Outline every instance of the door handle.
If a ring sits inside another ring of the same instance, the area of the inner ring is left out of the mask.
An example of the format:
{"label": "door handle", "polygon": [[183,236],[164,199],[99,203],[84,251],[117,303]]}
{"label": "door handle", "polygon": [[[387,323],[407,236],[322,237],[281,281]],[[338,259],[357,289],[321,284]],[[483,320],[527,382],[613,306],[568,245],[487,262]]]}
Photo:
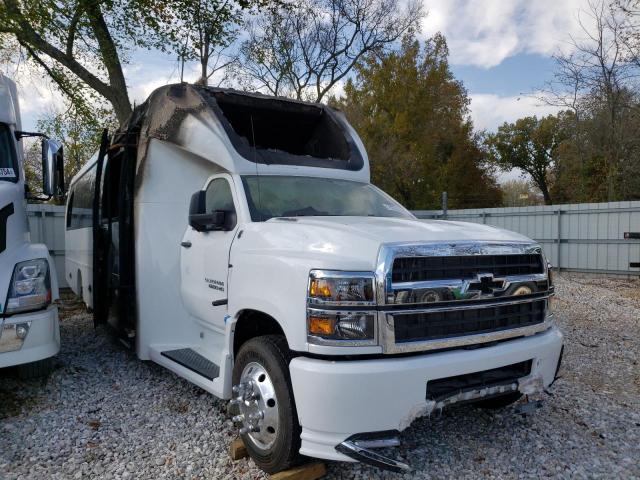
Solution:
{"label": "door handle", "polygon": [[193,244],[189,241],[182,241],[181,244],[182,247],[186,248],[190,248],[192,245]]}

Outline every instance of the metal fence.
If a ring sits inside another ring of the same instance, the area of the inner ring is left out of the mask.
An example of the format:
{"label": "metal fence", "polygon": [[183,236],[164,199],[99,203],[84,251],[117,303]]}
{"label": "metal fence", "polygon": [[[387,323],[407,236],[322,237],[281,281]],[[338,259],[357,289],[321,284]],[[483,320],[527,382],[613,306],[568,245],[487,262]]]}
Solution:
{"label": "metal fence", "polygon": [[27,215],[31,237],[31,242],[36,243],[44,243],[48,248],[55,265],[60,289],[68,287],[65,277],[65,266],[64,262],[65,246],[65,227],[64,223],[65,211],[65,207],[45,204],[27,204]]}
{"label": "metal fence", "polygon": [[[624,232],[640,232],[640,201],[626,202],[594,203],[505,208],[449,210],[446,216],[447,220],[472,222],[486,224],[518,232],[539,242],[552,265],[561,270],[622,275],[640,275],[640,239],[624,239]],[[422,219],[439,219],[443,217],[442,211],[415,211],[416,216]]]}
{"label": "metal fence", "polygon": [[[518,232],[538,241],[543,247],[550,262],[562,270],[623,275],[640,275],[639,265],[631,266],[640,262],[640,239],[624,240],[624,232],[640,232],[640,201],[630,202],[595,203],[526,207],[481,209],[449,210],[446,216],[447,220],[483,223]],[[41,204],[29,204],[28,215],[32,241],[46,243],[56,264],[60,287],[68,286],[64,277],[64,207]],[[442,211],[413,211],[420,219],[442,219]]]}

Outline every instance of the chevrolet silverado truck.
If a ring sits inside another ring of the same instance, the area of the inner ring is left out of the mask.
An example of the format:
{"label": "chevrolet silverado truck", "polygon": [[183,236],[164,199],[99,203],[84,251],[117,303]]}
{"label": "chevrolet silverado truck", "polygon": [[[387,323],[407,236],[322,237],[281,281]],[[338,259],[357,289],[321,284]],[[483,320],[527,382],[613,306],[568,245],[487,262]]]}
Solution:
{"label": "chevrolet silverado truck", "polygon": [[399,434],[417,418],[459,402],[475,401],[486,407],[501,407],[550,386],[556,376],[564,340],[549,310],[553,287],[550,269],[540,246],[522,235],[483,225],[442,221],[420,221],[395,200],[371,184],[366,149],[342,113],[323,105],[211,87],[177,84],[158,88],[118,131],[104,134],[101,149],[71,182],[67,205],[66,268],[69,283],[93,310],[96,323],[105,323],[144,360],[154,361],[219,398],[229,399],[238,431],[255,463],[270,474],[291,467],[303,456],[340,461],[361,462],[396,471],[407,471],[411,466],[380,452],[379,448],[399,445]]}

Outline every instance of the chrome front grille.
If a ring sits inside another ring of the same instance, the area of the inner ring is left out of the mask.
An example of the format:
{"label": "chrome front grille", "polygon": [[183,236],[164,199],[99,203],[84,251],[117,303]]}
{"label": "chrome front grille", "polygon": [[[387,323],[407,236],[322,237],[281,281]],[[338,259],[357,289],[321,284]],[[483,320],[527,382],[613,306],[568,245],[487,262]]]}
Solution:
{"label": "chrome front grille", "polygon": [[545,319],[546,300],[539,300],[512,304],[494,304],[487,306],[474,306],[463,309],[438,309],[416,313],[405,313],[393,315],[394,321],[396,343],[433,340],[497,332],[509,329],[526,327],[543,323]]}
{"label": "chrome front grille", "polygon": [[530,275],[544,273],[545,269],[540,252],[527,254],[493,255],[449,256],[421,257],[405,257],[395,258],[392,270],[392,279],[393,283],[430,281],[452,279],[471,279],[480,274],[491,272],[495,277]]}
{"label": "chrome front grille", "polygon": [[547,265],[540,246],[530,243],[460,242],[454,243],[397,244],[384,246],[380,252],[377,273],[377,295],[381,310],[379,331],[385,353],[408,352],[477,344],[536,333],[549,328],[548,301],[553,292],[548,279]]}

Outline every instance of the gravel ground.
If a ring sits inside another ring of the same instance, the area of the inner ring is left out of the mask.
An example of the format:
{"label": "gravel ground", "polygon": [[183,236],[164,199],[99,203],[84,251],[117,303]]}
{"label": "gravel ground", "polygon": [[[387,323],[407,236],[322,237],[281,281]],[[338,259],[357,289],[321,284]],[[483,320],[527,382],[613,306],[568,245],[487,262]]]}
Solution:
{"label": "gravel ground", "polygon": [[[158,366],[138,360],[101,330],[93,328],[91,317],[66,300],[61,327],[63,349],[56,359],[56,371],[45,381],[18,381],[11,370],[0,371],[0,479],[112,478],[151,479],[163,478],[254,479],[267,478],[250,460],[230,461],[227,451],[234,434],[231,422],[225,417],[225,404]],[[511,407],[494,414],[466,405],[445,411],[440,417],[419,419],[402,434],[403,447],[391,453],[410,462],[415,471],[403,478],[499,478],[573,477],[640,478],[640,386],[639,349],[640,281],[562,275],[557,280],[559,325],[567,337],[562,374],[550,393],[541,395],[545,407],[526,417],[515,415]],[[378,478],[402,478],[397,475],[354,464],[328,463],[329,479]]]}

